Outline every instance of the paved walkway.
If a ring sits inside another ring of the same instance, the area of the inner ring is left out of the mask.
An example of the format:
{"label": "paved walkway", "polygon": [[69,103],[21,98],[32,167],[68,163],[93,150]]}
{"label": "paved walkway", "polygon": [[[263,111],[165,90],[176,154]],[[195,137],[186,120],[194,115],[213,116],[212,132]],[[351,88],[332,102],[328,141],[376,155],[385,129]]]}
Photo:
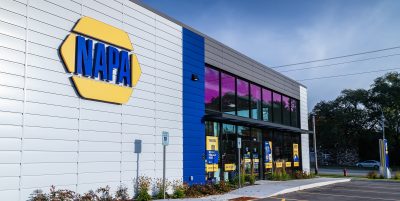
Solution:
{"label": "paved walkway", "polygon": [[351,179],[333,178],[315,178],[313,179],[296,180],[284,181],[268,181],[264,180],[255,182],[258,185],[249,186],[239,189],[230,192],[222,195],[216,195],[199,198],[185,199],[181,200],[193,201],[197,201],[210,200],[219,201],[232,199],[240,197],[247,197],[264,198],[268,197],[296,191],[316,187],[323,186],[336,183],[347,182]]}

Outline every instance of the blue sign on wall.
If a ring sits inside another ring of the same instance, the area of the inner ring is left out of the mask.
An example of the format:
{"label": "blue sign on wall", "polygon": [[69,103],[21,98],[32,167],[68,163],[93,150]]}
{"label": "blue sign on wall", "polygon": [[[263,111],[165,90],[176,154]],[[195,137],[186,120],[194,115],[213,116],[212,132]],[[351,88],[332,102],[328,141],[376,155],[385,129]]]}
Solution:
{"label": "blue sign on wall", "polygon": [[219,152],[214,150],[207,150],[206,153],[206,158],[207,164],[218,164],[219,156]]}

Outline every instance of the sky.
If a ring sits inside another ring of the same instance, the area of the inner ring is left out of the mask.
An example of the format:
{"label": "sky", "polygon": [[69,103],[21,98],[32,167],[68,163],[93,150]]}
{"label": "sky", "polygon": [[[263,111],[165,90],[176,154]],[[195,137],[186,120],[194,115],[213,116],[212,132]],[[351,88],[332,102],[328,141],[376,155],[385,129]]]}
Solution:
{"label": "sky", "polygon": [[[316,60],[400,46],[400,0],[244,0],[142,0],[142,2],[231,47],[265,65],[271,67]],[[276,70],[296,80],[389,69],[400,68],[400,48],[349,57],[278,68]],[[299,81],[308,88],[308,108],[310,112],[316,103],[335,99],[343,89],[369,88],[375,78],[383,75],[389,71],[334,78]],[[290,70],[340,63],[364,59],[370,60],[303,70],[284,72]]]}

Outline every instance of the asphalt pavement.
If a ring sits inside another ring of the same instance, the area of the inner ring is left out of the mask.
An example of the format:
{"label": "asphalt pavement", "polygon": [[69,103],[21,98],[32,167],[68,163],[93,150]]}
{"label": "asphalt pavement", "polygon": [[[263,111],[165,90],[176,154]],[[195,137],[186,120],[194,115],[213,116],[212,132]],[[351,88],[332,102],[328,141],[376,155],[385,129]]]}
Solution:
{"label": "asphalt pavement", "polygon": [[363,200],[367,201],[371,200],[388,201],[400,201],[400,182],[383,181],[371,180],[353,180],[350,182],[340,183],[327,186],[319,187],[295,192],[271,197],[259,200],[264,201],[275,201],[277,200],[282,201],[283,199],[286,201],[300,201],[298,200],[305,201],[358,201]]}

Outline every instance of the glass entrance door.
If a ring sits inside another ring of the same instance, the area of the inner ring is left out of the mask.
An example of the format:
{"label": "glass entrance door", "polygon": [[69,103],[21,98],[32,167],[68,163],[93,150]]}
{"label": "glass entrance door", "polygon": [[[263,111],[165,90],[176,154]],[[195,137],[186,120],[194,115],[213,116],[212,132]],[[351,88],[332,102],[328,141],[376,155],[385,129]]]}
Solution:
{"label": "glass entrance door", "polygon": [[261,163],[260,163],[262,155],[261,149],[261,145],[262,139],[261,130],[252,128],[251,130],[249,127],[238,126],[238,134],[242,139],[242,154],[241,152],[242,167],[244,174],[250,175],[254,175],[256,178],[260,178],[261,174]]}

